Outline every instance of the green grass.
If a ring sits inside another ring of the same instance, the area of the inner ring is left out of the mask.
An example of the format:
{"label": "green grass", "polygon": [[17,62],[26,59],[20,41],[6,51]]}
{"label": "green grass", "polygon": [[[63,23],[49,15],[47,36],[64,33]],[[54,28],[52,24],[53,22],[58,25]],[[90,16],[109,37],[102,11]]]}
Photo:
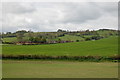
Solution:
{"label": "green grass", "polygon": [[93,36],[94,35],[84,35],[85,38],[89,38]]}
{"label": "green grass", "polygon": [[79,36],[66,35],[62,37],[58,37],[62,40],[67,40],[76,41],[77,40],[84,41],[84,38],[82,38]]}
{"label": "green grass", "polygon": [[60,61],[16,61],[4,60],[3,63],[3,71],[2,75],[4,75],[1,77],[6,78],[117,78],[118,76],[118,65],[117,63],[107,62],[102,63],[88,62],[76,62]]}
{"label": "green grass", "polygon": [[[0,79],[2,79],[2,60],[0,60],[0,72],[1,70],[0,75]],[[0,52],[0,54],[1,54],[1,53]]]}
{"label": "green grass", "polygon": [[17,40],[17,38],[15,37],[10,37],[6,38],[3,38],[3,41],[6,42],[16,42]]}
{"label": "green grass", "polygon": [[[18,42],[17,37],[6,37],[8,38],[3,38],[3,41],[6,42],[17,42],[17,40]],[[28,37],[23,37],[23,40],[28,40]]]}
{"label": "green grass", "polygon": [[97,31],[99,35],[103,36],[107,36],[111,33],[114,35],[118,34],[117,30],[116,32],[108,31]]}
{"label": "green grass", "polygon": [[89,56],[87,55],[96,56],[110,56],[117,55],[118,51],[118,37],[109,37],[111,38],[107,38],[95,41],[90,41],[80,42],[66,43],[54,44],[38,45],[2,45],[2,50],[3,54],[8,55],[18,55],[27,54],[40,55],[55,56],[65,56],[63,55],[68,56]]}

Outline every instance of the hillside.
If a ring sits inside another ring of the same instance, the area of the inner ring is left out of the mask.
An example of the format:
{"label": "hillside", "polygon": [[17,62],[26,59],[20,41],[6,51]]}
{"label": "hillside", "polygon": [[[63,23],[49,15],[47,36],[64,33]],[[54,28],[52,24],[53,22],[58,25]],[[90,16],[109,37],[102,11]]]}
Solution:
{"label": "hillside", "polygon": [[95,30],[89,31],[91,30],[77,31],[71,31],[59,30],[56,32],[35,32],[22,30],[14,32],[9,32],[0,34],[0,42],[1,40],[3,44],[15,44],[20,42],[21,44],[21,42],[26,43],[34,43],[41,44],[56,43],[60,43],[73,42],[86,41],[97,40],[105,38],[112,36],[118,36],[118,30],[104,29],[98,29],[100,30]]}
{"label": "hillside", "polygon": [[56,56],[65,56],[63,55],[70,56],[86,56],[90,55],[95,56],[110,56],[117,55],[118,51],[118,37],[116,36],[112,36],[114,37],[105,38],[100,40],[92,41],[77,42],[67,43],[52,44],[36,45],[4,45],[2,46],[3,54],[6,55],[16,55],[27,54],[25,55],[29,54],[36,55],[41,55]]}
{"label": "hillside", "polygon": [[62,37],[58,37],[62,40],[70,40],[74,41],[79,40],[80,41],[84,41],[84,38],[83,38],[79,36],[66,35]]}

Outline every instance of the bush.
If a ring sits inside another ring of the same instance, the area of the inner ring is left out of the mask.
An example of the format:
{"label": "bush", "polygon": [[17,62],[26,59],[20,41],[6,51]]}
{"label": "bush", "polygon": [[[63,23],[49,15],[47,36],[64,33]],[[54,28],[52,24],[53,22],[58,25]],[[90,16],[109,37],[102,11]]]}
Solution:
{"label": "bush", "polygon": [[79,42],[81,40],[76,40],[76,42]]}
{"label": "bush", "polygon": [[97,40],[98,40],[102,38],[103,37],[97,36],[92,36],[91,39],[94,40],[92,39]]}
{"label": "bush", "polygon": [[9,59],[22,60],[34,59],[45,60],[67,60],[80,61],[87,61],[94,62],[107,61],[118,62],[120,60],[120,56],[113,56],[109,57],[97,56],[53,56],[39,55],[2,55],[2,59]]}
{"label": "bush", "polygon": [[86,40],[84,41],[88,41],[92,39],[88,37],[84,39]]}
{"label": "bush", "polygon": [[1,42],[4,44],[16,44],[13,42]]}

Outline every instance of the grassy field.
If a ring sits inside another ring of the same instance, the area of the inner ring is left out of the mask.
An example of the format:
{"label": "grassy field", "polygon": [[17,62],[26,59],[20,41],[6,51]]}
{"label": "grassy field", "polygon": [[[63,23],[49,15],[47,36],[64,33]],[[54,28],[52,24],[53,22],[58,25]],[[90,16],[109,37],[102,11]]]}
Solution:
{"label": "grassy field", "polygon": [[111,37],[99,40],[93,41],[78,42],[68,43],[53,44],[37,45],[2,45],[2,50],[3,54],[7,55],[11,55],[11,54],[13,55],[28,54],[40,55],[55,56],[65,56],[63,55],[68,56],[89,56],[87,55],[96,56],[112,56],[117,54],[118,52],[118,37],[114,36],[115,37]]}
{"label": "grassy field", "polygon": [[[109,62],[86,62],[68,61],[59,61],[51,60],[53,61],[47,60],[3,60],[2,68],[3,72],[2,71],[3,78],[117,78],[118,76],[118,65],[117,63]],[[96,56],[113,56],[118,54],[118,37],[114,36],[112,37],[94,41],[73,42],[71,43],[48,44],[38,45],[2,45],[2,53],[5,55],[31,55],[37,55],[56,56],[89,56],[87,55]]]}
{"label": "grassy field", "polygon": [[62,40],[67,40],[76,41],[77,40],[84,41],[84,38],[83,38],[79,36],[66,35],[62,37],[58,37]]}
{"label": "grassy field", "polygon": [[3,41],[8,42],[16,42],[17,40],[17,38],[15,37],[12,37],[8,38],[3,38]]}
{"label": "grassy field", "polygon": [[76,62],[60,61],[18,61],[4,60],[3,63],[3,78],[117,78],[118,76],[118,65],[117,63],[107,62],[102,63],[88,62]]}

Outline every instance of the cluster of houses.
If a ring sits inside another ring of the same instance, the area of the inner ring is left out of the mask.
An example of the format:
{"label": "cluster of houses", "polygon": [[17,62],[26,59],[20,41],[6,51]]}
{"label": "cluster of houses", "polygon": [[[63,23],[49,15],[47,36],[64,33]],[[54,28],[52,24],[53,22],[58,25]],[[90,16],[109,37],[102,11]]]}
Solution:
{"label": "cluster of houses", "polygon": [[17,42],[14,44],[19,45],[33,45],[46,44],[52,44],[61,43],[65,43],[74,42],[72,41],[50,41],[46,42],[43,42],[45,43],[39,42],[40,43],[30,42]]}

